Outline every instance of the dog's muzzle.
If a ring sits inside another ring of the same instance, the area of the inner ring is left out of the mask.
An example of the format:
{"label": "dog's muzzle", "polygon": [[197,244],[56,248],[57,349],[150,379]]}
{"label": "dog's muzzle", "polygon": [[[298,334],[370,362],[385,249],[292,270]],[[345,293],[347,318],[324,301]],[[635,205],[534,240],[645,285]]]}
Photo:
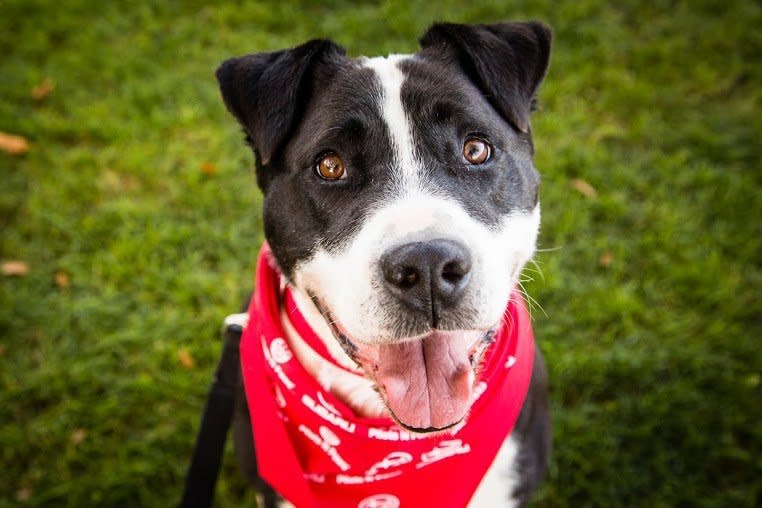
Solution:
{"label": "dog's muzzle", "polygon": [[382,255],[380,262],[385,286],[391,294],[413,312],[423,314],[430,323],[432,328],[436,329],[439,322],[442,311],[455,306],[459,303],[469,283],[471,271],[471,257],[468,248],[460,242],[448,239],[436,239],[431,241],[407,243],[390,249]]}

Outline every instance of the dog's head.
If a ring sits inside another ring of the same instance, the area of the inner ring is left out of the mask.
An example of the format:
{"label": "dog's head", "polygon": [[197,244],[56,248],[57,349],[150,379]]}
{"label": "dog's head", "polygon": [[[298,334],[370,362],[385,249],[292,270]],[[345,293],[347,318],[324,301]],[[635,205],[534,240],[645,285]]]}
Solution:
{"label": "dog's head", "polygon": [[529,120],[533,99],[548,66],[551,34],[545,25],[532,22],[482,25],[436,24],[420,40],[422,50],[414,55],[351,59],[331,40],[315,40],[289,50],[250,55],[225,61],[217,72],[225,104],[243,127],[257,158],[257,180],[264,193],[265,233],[277,262],[288,280],[315,302],[347,354],[358,362],[376,383],[387,407],[400,424],[415,431],[441,430],[460,422],[469,410],[480,358],[499,323],[523,266],[533,254],[539,225],[538,175],[532,163],[533,148]]}

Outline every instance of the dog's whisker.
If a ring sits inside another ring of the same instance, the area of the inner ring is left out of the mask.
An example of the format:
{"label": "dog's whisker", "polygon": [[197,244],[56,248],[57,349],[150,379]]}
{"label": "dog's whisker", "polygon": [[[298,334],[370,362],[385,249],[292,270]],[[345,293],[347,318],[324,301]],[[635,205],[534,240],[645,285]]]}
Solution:
{"label": "dog's whisker", "polygon": [[534,250],[537,252],[553,252],[558,251],[564,248],[563,246],[557,246],[556,247],[542,248],[538,248]]}
{"label": "dog's whisker", "polygon": [[520,280],[518,283],[521,293],[523,294],[528,305],[528,310],[530,315],[530,319],[533,319],[532,313],[535,307],[541,311],[545,316],[546,318],[550,317],[540,303],[534,298],[530,295],[521,282]]}
{"label": "dog's whisker", "polygon": [[524,271],[528,271],[539,274],[544,283],[545,279],[545,275],[543,271],[539,261],[533,258],[532,257],[529,261],[534,267],[525,266]]}

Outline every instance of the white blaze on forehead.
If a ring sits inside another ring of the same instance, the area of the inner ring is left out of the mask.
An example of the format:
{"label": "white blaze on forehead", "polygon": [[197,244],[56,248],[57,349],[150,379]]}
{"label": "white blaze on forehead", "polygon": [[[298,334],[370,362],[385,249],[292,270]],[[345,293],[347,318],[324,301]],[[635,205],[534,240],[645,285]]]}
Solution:
{"label": "white blaze on forehead", "polygon": [[409,119],[403,107],[401,96],[401,89],[405,79],[405,75],[399,65],[403,61],[411,59],[410,55],[390,55],[386,57],[363,58],[363,65],[373,70],[376,74],[381,87],[381,96],[378,101],[382,117],[387,125],[394,151],[393,168],[398,178],[394,179],[397,193],[420,188],[421,172],[421,162],[416,159],[414,146]]}

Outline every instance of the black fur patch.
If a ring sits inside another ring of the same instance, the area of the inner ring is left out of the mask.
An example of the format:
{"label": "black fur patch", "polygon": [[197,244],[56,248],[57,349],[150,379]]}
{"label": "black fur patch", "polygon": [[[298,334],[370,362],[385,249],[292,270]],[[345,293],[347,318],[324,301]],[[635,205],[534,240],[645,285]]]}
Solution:
{"label": "black fur patch", "polygon": [[533,97],[547,70],[550,56],[551,31],[548,26],[538,22],[521,23],[500,23],[485,25],[466,25],[446,23],[434,24],[420,39],[424,54],[458,64],[463,71],[477,86],[498,112],[523,133],[529,131],[529,114],[531,110]]}
{"label": "black fur patch", "polygon": [[[411,122],[418,158],[424,162],[427,185],[457,200],[470,215],[491,227],[496,228],[507,214],[516,211],[531,211],[535,204],[534,195],[539,179],[532,162],[532,144],[530,135],[515,130],[491,105],[472,82],[463,73],[453,72],[452,64],[437,58],[429,58],[425,52],[420,57],[403,64],[406,76],[402,89],[402,100]],[[489,142],[493,147],[491,159],[482,165],[469,165],[462,156],[464,142],[473,134]]]}

